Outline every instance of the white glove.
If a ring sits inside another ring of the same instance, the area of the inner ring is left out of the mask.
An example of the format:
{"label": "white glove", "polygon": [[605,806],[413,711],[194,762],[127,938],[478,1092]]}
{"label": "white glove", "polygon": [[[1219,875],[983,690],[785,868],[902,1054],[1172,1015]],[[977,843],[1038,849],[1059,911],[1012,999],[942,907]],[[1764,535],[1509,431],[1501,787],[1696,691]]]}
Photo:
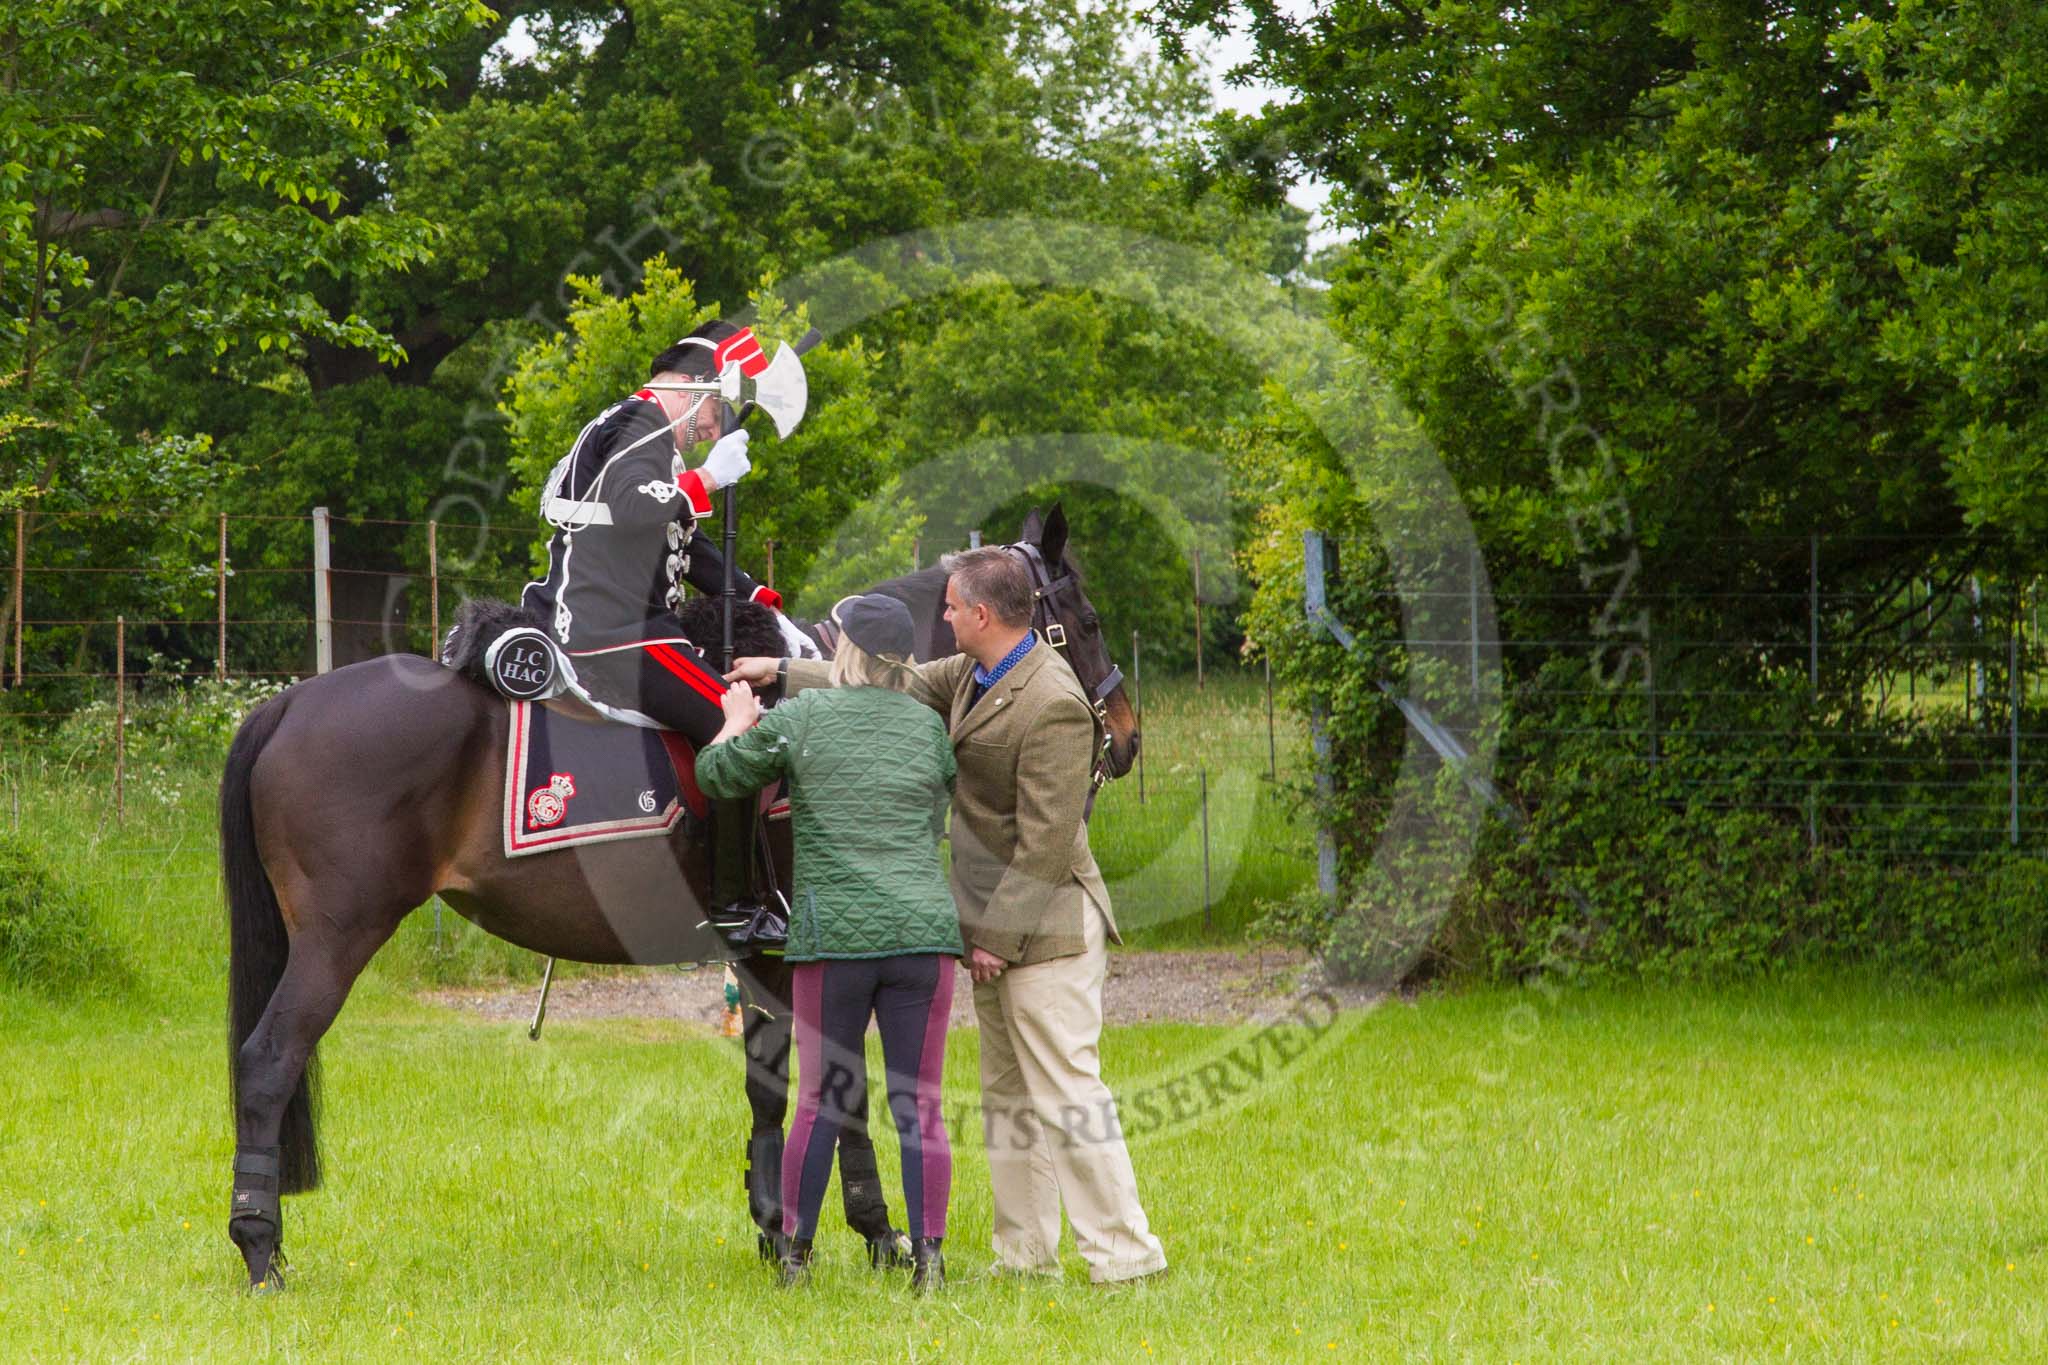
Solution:
{"label": "white glove", "polygon": [[752,465],[747,452],[750,435],[746,429],[741,428],[723,436],[713,445],[701,467],[701,472],[709,476],[713,482],[714,489],[726,488],[737,482],[749,472]]}
{"label": "white glove", "polygon": [[777,611],[775,618],[779,629],[789,648],[791,657],[818,659],[823,658],[817,644],[810,635],[799,628],[783,613]]}

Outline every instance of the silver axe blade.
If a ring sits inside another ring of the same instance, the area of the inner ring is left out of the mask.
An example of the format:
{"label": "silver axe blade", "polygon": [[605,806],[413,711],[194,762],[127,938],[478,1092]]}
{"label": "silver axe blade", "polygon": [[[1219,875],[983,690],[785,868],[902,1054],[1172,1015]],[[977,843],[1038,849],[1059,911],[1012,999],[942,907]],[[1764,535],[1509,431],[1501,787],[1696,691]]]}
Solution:
{"label": "silver axe blade", "polygon": [[753,403],[770,415],[780,438],[785,438],[797,427],[806,412],[808,393],[807,378],[798,353],[786,343],[781,343],[772,361],[753,381]]}

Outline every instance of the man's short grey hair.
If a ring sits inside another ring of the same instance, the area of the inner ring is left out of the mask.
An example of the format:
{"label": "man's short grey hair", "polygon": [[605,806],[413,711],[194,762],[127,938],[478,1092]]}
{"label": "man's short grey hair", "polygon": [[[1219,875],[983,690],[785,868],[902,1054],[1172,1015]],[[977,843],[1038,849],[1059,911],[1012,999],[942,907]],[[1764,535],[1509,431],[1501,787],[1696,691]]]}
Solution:
{"label": "man's short grey hair", "polygon": [[1020,557],[999,546],[986,546],[943,555],[940,566],[951,576],[961,602],[968,607],[986,605],[997,620],[1007,626],[1016,627],[1028,626],[1033,618],[1033,590],[1029,575]]}

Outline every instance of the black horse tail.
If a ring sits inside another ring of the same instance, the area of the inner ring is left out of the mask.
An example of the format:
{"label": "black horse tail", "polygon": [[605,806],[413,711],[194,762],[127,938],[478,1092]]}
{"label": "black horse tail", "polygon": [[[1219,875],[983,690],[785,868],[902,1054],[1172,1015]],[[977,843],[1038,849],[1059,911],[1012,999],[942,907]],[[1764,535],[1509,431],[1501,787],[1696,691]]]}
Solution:
{"label": "black horse tail", "polygon": [[[220,791],[220,820],[223,877],[230,919],[229,1050],[231,1097],[238,1113],[243,1081],[242,1049],[260,1020],[285,971],[290,940],[274,888],[259,855],[254,829],[250,790],[254,765],[285,714],[286,702],[282,697],[267,702],[244,720],[230,748]],[[317,1057],[309,1056],[304,1072],[284,1111],[280,1136],[280,1195],[315,1189],[319,1182],[316,1130]]]}

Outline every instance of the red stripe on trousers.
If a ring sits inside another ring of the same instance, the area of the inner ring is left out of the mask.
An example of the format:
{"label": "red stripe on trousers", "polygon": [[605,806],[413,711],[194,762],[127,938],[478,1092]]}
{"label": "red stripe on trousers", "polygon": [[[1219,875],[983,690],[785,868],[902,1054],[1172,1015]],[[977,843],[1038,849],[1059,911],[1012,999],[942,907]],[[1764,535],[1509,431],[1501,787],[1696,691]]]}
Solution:
{"label": "red stripe on trousers", "polygon": [[723,686],[715,686],[707,680],[712,677],[709,673],[666,645],[654,644],[646,647],[646,652],[671,672],[715,704],[721,703],[724,690]]}

